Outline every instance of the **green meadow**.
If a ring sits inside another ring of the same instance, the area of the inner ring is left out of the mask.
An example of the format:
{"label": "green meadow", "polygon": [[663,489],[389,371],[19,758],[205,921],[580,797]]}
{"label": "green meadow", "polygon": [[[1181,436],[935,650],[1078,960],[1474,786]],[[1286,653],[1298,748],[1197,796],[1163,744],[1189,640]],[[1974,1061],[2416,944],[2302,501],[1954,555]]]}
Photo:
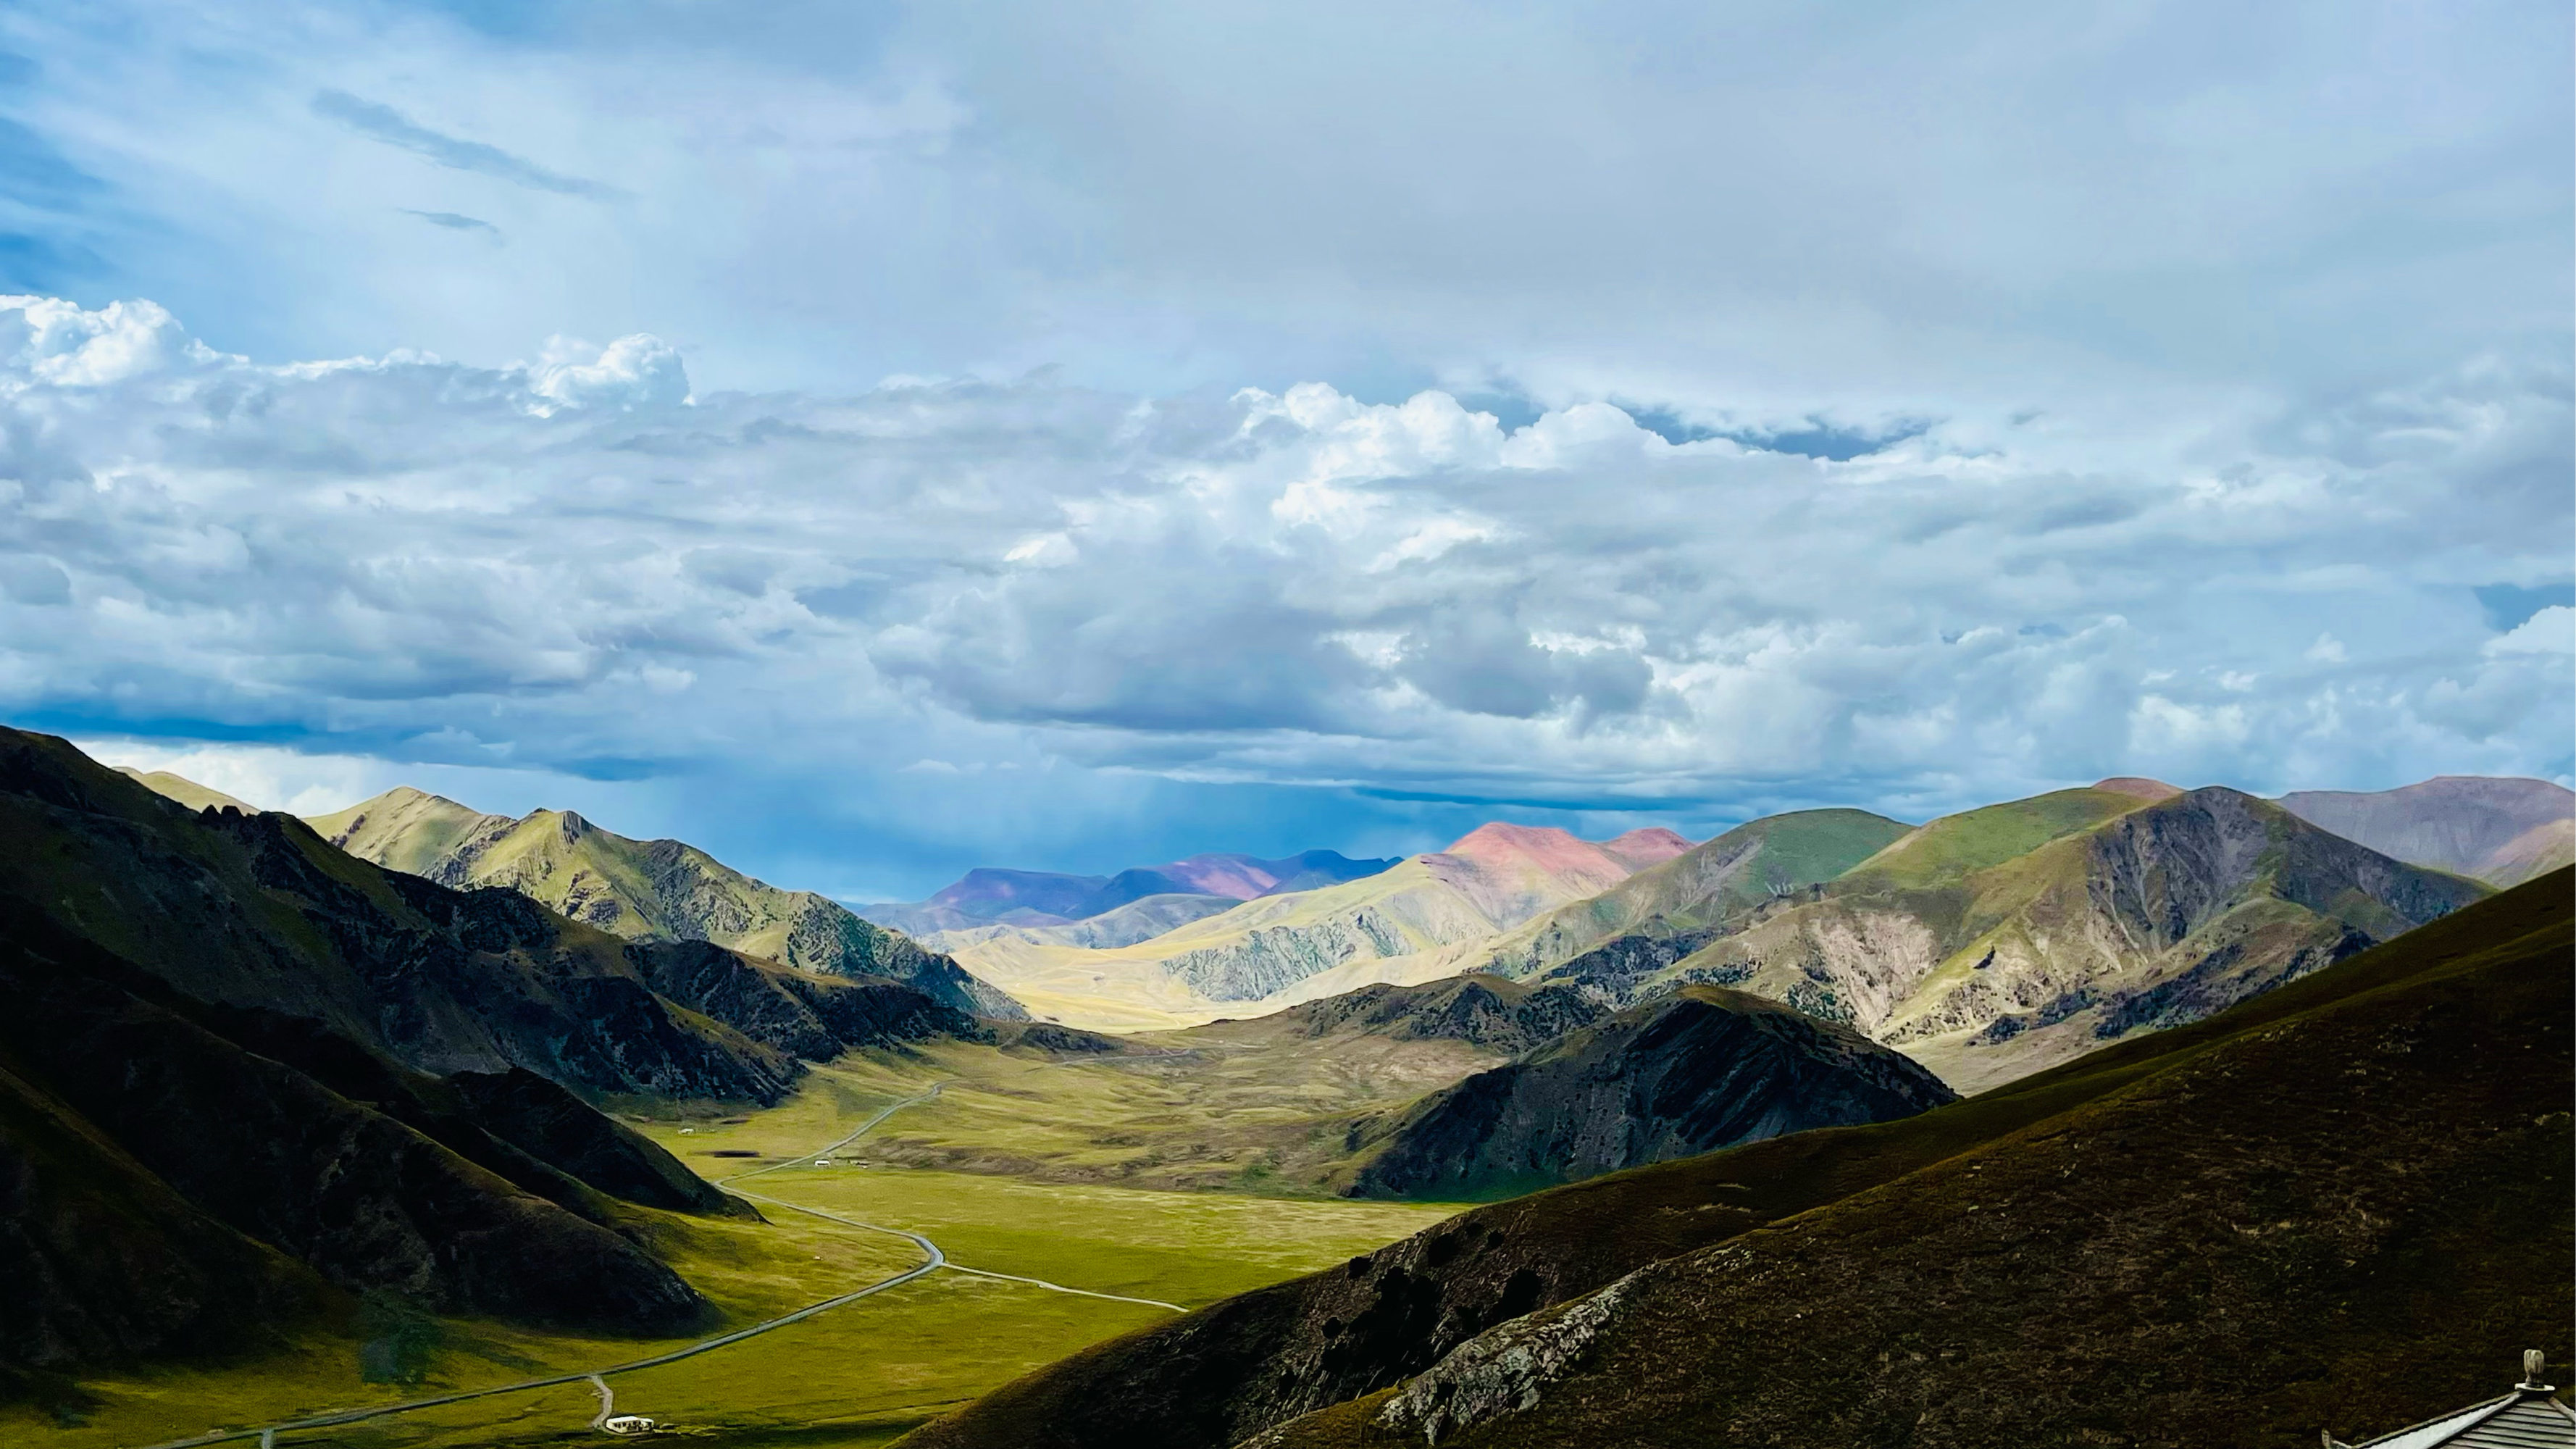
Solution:
{"label": "green meadow", "polygon": [[[1449,1208],[1257,1193],[1263,1177],[1231,1164],[1214,1176],[1237,1191],[1169,1190],[911,1167],[869,1157],[873,1143],[929,1140],[993,1163],[1118,1162],[1136,1115],[1180,1117],[1179,1134],[1211,1136],[1374,1095],[1366,1085],[1265,1109],[1256,1099],[1283,1086],[1241,1063],[1195,1082],[1154,1062],[1057,1066],[988,1048],[952,1047],[933,1055],[862,1054],[812,1072],[798,1095],[764,1112],[695,1111],[626,1118],[705,1176],[760,1194],[765,1223],[698,1219],[637,1209],[631,1223],[739,1328],[900,1273],[922,1259],[910,1241],[795,1211],[786,1203],[931,1237],[957,1266],[1189,1308],[1337,1263],[1439,1221]],[[1081,1347],[1170,1317],[1168,1309],[958,1272],[939,1272],[773,1332],[673,1364],[611,1376],[617,1407],[728,1445],[868,1446]],[[255,1360],[87,1378],[72,1398],[0,1411],[0,1444],[110,1449],[573,1372],[653,1356],[689,1342],[579,1339],[489,1323],[354,1313]],[[594,1442],[595,1392],[578,1382],[279,1436],[281,1445],[450,1446]],[[935,1100],[903,1108],[820,1168],[820,1150],[937,1081],[952,1082]],[[389,1381],[369,1382],[360,1367],[369,1343],[382,1379],[390,1342],[398,1364]]]}

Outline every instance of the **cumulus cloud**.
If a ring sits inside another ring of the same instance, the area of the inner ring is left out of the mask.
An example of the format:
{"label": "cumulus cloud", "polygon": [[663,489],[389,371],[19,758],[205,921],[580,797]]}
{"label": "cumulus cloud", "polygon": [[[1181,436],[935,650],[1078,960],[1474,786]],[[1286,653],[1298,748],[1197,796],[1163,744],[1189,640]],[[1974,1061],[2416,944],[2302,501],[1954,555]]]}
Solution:
{"label": "cumulus cloud", "polygon": [[[1512,429],[1438,391],[1373,405],[1326,386],[1145,399],[1047,380],[890,385],[855,395],[691,394],[678,353],[652,337],[550,345],[535,364],[479,369],[418,354],[265,366],[203,348],[159,307],[0,303],[0,711],[89,733],[250,737],[365,758],[570,778],[757,777],[814,811],[952,789],[993,811],[1137,809],[1130,780],[1243,784],[1725,819],[1757,806],[1842,800],[1916,813],[2119,772],[2275,788],[2384,785],[2445,770],[2567,774],[2573,615],[2555,604],[2502,634],[2488,625],[2482,580],[2519,576],[2551,589],[2538,539],[2567,535],[2569,499],[2524,481],[2568,467],[2566,380],[2543,369],[2452,369],[2308,420],[2261,416],[2121,469],[2069,470],[2062,437],[2022,455],[1932,428],[1896,448],[1837,461],[1714,437],[1677,445],[1607,405],[1569,406]],[[2423,412],[2487,419],[2424,442]],[[2481,510],[2456,505],[2462,477],[2493,480]]]}

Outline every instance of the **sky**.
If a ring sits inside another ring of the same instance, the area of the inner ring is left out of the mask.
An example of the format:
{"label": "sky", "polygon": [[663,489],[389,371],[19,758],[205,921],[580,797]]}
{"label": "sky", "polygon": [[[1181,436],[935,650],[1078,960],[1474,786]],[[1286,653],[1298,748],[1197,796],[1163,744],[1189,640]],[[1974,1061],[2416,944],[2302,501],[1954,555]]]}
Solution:
{"label": "sky", "polygon": [[630,836],[679,835],[766,879],[862,900],[918,898],[975,864],[1103,872],[1206,850],[1411,854],[1495,817],[1604,833],[1662,823],[1697,838],[1777,809],[1854,804],[1909,820],[2121,773],[2249,789],[2386,788],[2445,772],[2569,778],[2576,769],[2576,153],[2564,4],[2022,4],[952,5],[485,0],[440,4],[0,4],[0,720],[307,813],[409,782],[500,812],[568,806]]}

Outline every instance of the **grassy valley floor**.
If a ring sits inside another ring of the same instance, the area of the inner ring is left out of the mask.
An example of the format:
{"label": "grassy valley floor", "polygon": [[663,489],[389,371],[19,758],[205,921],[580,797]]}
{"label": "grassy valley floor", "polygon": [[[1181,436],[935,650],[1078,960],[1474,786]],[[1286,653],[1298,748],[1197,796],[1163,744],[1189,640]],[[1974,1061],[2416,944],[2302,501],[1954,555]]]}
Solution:
{"label": "grassy valley floor", "polygon": [[[921,1057],[857,1056],[811,1073],[801,1093],[767,1112],[626,1117],[712,1180],[758,1171],[739,1187],[760,1194],[767,1225],[637,1212],[639,1227],[739,1328],[900,1273],[922,1261],[910,1241],[793,1211],[789,1203],[931,1237],[957,1266],[1189,1308],[1328,1266],[1430,1226],[1450,1208],[1231,1192],[1163,1190],[863,1163],[876,1135],[923,1130],[986,1157],[1057,1163],[1098,1147],[1144,1093],[1178,1112],[1183,1085],[1152,1078],[1153,1062],[1052,1064],[985,1048],[959,1048]],[[1009,1379],[1098,1341],[1170,1316],[1167,1309],[944,1270],[753,1339],[669,1365],[612,1376],[617,1412],[649,1415],[706,1443],[874,1446]],[[258,1362],[94,1376],[52,1405],[0,1408],[0,1443],[67,1449],[131,1446],[635,1361],[688,1342],[592,1341],[489,1324],[380,1316],[318,1333]],[[285,1446],[496,1446],[596,1442],[594,1390],[576,1383],[278,1436]],[[938,1081],[954,1083],[934,1099],[899,1110],[823,1168],[814,1154]],[[1206,1106],[1198,1126],[1217,1136],[1270,1085],[1244,1084],[1244,1101]],[[359,1364],[370,1341],[380,1362],[394,1349],[409,1382],[365,1382]],[[1216,1175],[1237,1188],[1262,1184],[1236,1166]]]}

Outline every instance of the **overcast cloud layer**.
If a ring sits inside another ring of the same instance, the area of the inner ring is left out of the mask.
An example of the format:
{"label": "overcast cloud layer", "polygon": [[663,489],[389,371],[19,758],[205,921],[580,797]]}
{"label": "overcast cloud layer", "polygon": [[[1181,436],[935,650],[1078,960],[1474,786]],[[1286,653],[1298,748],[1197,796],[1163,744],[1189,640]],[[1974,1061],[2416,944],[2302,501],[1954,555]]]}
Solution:
{"label": "overcast cloud layer", "polygon": [[2444,771],[2569,776],[2575,708],[2566,21],[2560,7],[2430,8],[1961,7],[1867,20],[1783,8],[1352,15],[1061,7],[961,29],[952,12],[659,7],[98,7],[0,12],[18,61],[0,94],[11,237],[1,248],[0,412],[0,715],[308,809],[410,779],[496,809],[576,803],[619,830],[683,834],[776,879],[858,895],[914,895],[975,862],[1109,868],[1201,849],[1415,851],[1492,814],[1600,828],[1662,819],[1696,835],[1772,807],[1847,801],[1911,817],[2118,772],[2259,788],[2382,787]]}

